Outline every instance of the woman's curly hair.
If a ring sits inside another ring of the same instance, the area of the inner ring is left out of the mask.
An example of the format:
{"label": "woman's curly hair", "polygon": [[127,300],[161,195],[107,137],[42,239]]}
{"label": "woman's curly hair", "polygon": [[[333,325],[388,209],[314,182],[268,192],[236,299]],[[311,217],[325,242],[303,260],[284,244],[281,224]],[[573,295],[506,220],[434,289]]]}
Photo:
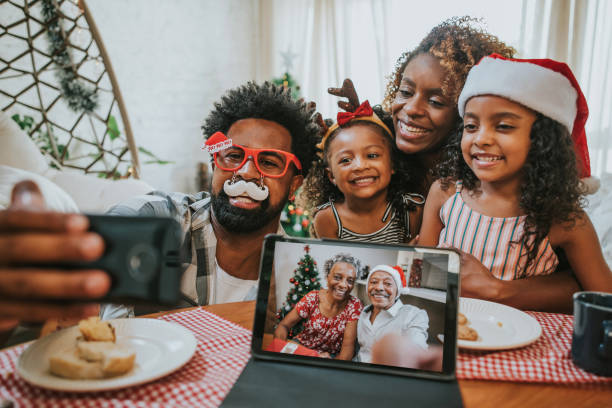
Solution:
{"label": "woman's curly hair", "polygon": [[[313,165],[304,182],[300,196],[300,203],[307,210],[311,212],[321,205],[331,200],[336,202],[344,199],[343,193],[329,179],[327,172],[329,165],[329,147],[334,138],[344,129],[356,126],[368,126],[380,133],[388,143],[390,149],[392,169],[396,171],[392,175],[388,188],[387,199],[400,216],[401,222],[405,222],[406,212],[414,209],[414,203],[406,204],[403,199],[404,194],[415,191],[412,187],[412,181],[411,160],[405,160],[393,141],[381,127],[371,122],[363,121],[352,121],[337,129],[327,138],[322,156]],[[393,122],[390,114],[382,109],[381,105],[375,105],[372,109],[388,128],[393,132]]]}
{"label": "woman's curly hair", "polygon": [[325,261],[324,268],[325,276],[328,276],[331,270],[335,264],[340,262],[349,264],[353,266],[355,270],[357,278],[359,274],[361,267],[361,262],[357,258],[345,253],[338,253],[331,258]]}
{"label": "woman's curly hair", "polygon": [[278,123],[287,129],[291,135],[292,151],[300,160],[302,167],[302,174],[307,174],[315,158],[316,145],[320,129],[314,118],[315,107],[300,100],[296,100],[291,97],[291,90],[267,81],[260,85],[250,82],[237,88],[230,90],[222,97],[220,102],[216,102],[213,109],[205,120],[202,128],[205,140],[217,131],[227,133],[230,127],[238,120],[250,118],[256,118],[268,120]]}
{"label": "woman's curly hair", "polygon": [[399,88],[403,73],[408,63],[417,55],[427,53],[437,57],[447,74],[442,87],[444,93],[455,104],[467,77],[469,70],[484,57],[492,53],[497,53],[505,57],[513,57],[516,52],[514,48],[507,45],[493,35],[473,26],[480,20],[467,16],[451,18],[434,27],[414,50],[405,52],[397,60],[394,71],[389,77],[389,81],[386,88],[385,97],[382,105],[387,111],[391,111],[391,106]]}
{"label": "woman's curly hair", "polygon": [[[524,232],[517,242],[523,244],[527,251],[526,269],[534,262],[541,242],[548,234],[553,224],[574,222],[584,204],[584,193],[580,183],[575,152],[572,139],[567,129],[557,121],[538,113],[530,133],[531,146],[524,165],[519,204],[526,214]],[[449,144],[437,169],[437,174],[440,178],[442,190],[446,190],[457,181],[461,180],[465,188],[478,194],[480,190],[480,182],[464,160],[461,148],[461,141],[463,130],[462,126],[449,140]]]}

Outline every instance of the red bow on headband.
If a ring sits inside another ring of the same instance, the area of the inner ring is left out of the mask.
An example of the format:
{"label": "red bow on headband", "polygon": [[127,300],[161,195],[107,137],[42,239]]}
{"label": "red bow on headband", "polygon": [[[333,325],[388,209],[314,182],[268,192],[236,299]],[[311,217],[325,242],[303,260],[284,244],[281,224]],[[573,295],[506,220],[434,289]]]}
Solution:
{"label": "red bow on headband", "polygon": [[353,112],[339,112],[337,115],[337,122],[339,126],[342,126],[354,119],[360,117],[368,116],[372,116],[374,112],[373,111],[367,99]]}

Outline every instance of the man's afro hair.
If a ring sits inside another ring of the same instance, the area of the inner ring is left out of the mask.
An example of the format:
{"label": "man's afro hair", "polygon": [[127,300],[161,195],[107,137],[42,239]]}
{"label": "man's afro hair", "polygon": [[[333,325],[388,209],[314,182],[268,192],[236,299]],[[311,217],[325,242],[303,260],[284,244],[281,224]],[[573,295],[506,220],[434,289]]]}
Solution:
{"label": "man's afro hair", "polygon": [[220,102],[216,102],[213,109],[205,120],[202,128],[205,140],[219,130],[226,134],[233,123],[241,119],[256,118],[268,120],[278,123],[288,130],[292,138],[292,151],[298,158],[302,165],[302,174],[307,174],[315,158],[316,146],[320,129],[314,118],[315,108],[314,104],[308,104],[301,100],[296,100],[291,97],[291,90],[268,82],[259,85],[254,82],[250,82],[237,88],[229,90],[222,98]]}

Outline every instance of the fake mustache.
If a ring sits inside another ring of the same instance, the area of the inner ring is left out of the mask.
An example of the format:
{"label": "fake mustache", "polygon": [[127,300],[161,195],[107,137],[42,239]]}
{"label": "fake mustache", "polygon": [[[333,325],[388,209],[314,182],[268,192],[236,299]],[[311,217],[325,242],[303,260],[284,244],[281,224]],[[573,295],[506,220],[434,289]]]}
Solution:
{"label": "fake mustache", "polygon": [[252,182],[248,182],[241,180],[232,183],[231,180],[226,180],[223,188],[225,193],[230,197],[236,197],[241,195],[246,192],[247,195],[252,199],[256,201],[263,201],[268,197],[269,193],[268,187],[264,185],[261,187],[256,184]]}

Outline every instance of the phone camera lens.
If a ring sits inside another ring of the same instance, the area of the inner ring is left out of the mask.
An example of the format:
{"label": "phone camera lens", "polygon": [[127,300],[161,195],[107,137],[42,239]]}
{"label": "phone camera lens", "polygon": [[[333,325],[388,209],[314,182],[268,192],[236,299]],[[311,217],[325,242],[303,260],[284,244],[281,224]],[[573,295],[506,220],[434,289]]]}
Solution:
{"label": "phone camera lens", "polygon": [[149,245],[139,244],[130,249],[127,256],[128,270],[133,279],[140,282],[148,282],[156,275],[156,271],[158,264],[158,255],[156,250]]}

